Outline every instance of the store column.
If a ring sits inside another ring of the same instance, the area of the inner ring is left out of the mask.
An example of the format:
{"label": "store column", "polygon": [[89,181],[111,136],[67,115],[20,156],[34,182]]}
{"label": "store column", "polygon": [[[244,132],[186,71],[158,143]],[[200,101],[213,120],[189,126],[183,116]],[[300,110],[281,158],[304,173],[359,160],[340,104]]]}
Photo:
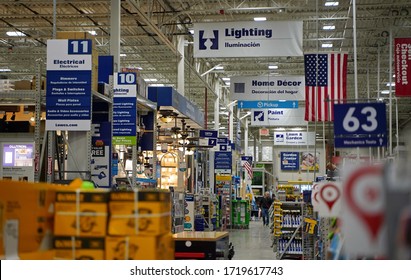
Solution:
{"label": "store column", "polygon": [[110,53],[114,58],[114,72],[119,72],[120,68],[120,37],[121,31],[120,27],[121,23],[121,0],[111,0],[111,7],[110,30]]}

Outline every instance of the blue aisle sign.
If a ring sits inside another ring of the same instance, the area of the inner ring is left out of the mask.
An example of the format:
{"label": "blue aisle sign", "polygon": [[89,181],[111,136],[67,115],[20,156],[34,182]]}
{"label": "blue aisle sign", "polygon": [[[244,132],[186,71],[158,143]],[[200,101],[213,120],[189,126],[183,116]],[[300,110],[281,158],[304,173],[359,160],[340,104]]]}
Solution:
{"label": "blue aisle sign", "polygon": [[46,97],[46,130],[86,131],[91,130],[91,112],[92,56],[92,40],[80,40],[54,39],[47,41],[47,74]]}
{"label": "blue aisle sign", "polygon": [[230,174],[231,174],[232,166],[232,154],[231,152],[221,151],[217,151],[215,152],[214,163],[214,169],[215,173]]}
{"label": "blue aisle sign", "polygon": [[385,103],[355,103],[351,104],[334,104],[334,127],[335,147],[384,147],[387,143],[386,107]]}
{"label": "blue aisle sign", "polygon": [[113,145],[136,145],[136,130],[137,108],[137,95],[136,74],[131,72],[127,72],[123,73],[114,73],[113,103]]}
{"label": "blue aisle sign", "polygon": [[91,179],[94,183],[96,187],[103,188],[107,188],[111,187],[111,167],[112,163],[111,154],[111,122],[103,122],[99,123],[92,123],[92,139],[91,162]]}
{"label": "blue aisle sign", "polygon": [[281,170],[286,171],[298,171],[300,166],[299,153],[300,152],[282,152],[280,153],[281,165]]}
{"label": "blue aisle sign", "polygon": [[283,108],[298,108],[298,101],[288,101],[284,100],[284,101],[279,100],[269,101],[264,101],[262,100],[258,101],[238,100],[237,105],[238,103],[238,108],[243,109],[256,109],[260,108],[262,109]]}
{"label": "blue aisle sign", "polygon": [[218,136],[218,131],[214,130],[200,130],[199,132],[199,136],[205,138],[217,138]]}

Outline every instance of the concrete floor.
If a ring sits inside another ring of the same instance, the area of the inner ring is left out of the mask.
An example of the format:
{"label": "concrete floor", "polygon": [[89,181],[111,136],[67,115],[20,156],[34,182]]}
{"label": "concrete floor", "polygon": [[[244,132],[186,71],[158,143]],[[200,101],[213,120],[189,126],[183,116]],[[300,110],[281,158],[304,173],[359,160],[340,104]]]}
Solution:
{"label": "concrete floor", "polygon": [[229,229],[229,240],[233,243],[235,252],[233,260],[272,260],[276,259],[275,253],[270,245],[272,245],[271,232],[269,227],[264,227],[262,220],[258,221],[250,221],[249,228],[247,229]]}

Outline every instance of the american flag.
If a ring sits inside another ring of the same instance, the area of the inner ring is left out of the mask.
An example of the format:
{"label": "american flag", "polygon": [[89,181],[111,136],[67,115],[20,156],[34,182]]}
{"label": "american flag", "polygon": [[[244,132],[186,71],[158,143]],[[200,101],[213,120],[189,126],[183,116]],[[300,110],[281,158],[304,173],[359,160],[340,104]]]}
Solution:
{"label": "american flag", "polygon": [[[305,66],[305,93],[306,97],[305,106],[305,121],[333,121],[334,117],[334,108],[333,104],[343,103],[347,96],[346,88],[347,86],[347,54],[337,53],[330,53],[326,54],[307,54],[304,56]],[[318,69],[318,83],[317,80],[317,67]],[[318,90],[318,94],[316,97],[316,88]],[[317,65],[317,56],[318,58],[318,68]]]}
{"label": "american flag", "polygon": [[254,178],[253,177],[252,159],[252,157],[243,157],[243,166],[245,169],[250,179]]}

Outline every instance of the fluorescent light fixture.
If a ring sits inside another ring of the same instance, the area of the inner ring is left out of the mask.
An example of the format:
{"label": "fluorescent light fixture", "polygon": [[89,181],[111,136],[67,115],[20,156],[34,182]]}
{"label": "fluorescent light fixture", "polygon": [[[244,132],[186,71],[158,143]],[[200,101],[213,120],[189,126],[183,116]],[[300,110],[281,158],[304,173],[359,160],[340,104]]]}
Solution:
{"label": "fluorescent light fixture", "polygon": [[322,46],[322,48],[332,48],[333,46],[333,44],[331,43],[323,43]]}
{"label": "fluorescent light fixture", "polygon": [[218,128],[222,130],[225,129],[227,128],[222,126]]}
{"label": "fluorescent light fixture", "polygon": [[286,102],[288,100],[277,100],[280,102]]}
{"label": "fluorescent light fixture", "polygon": [[303,128],[299,127],[295,127],[290,129],[293,131],[300,131],[305,130]]}
{"label": "fluorescent light fixture", "polygon": [[97,32],[93,30],[89,31],[88,32],[88,33],[94,36],[97,35]]}
{"label": "fluorescent light fixture", "polygon": [[384,101],[384,98],[378,98],[377,101]]}
{"label": "fluorescent light fixture", "polygon": [[[395,87],[395,82],[391,82],[391,86],[394,87]],[[389,81],[386,85],[388,88],[390,85]]]}
{"label": "fluorescent light fixture", "polygon": [[268,19],[265,17],[254,17],[254,21],[265,21]]}
{"label": "fluorescent light fixture", "polygon": [[136,69],[141,70],[143,70],[143,68],[139,66],[137,67],[136,68]]}
{"label": "fluorescent light fixture", "polygon": [[223,66],[219,65],[221,66],[217,66],[213,69],[216,70],[223,70],[224,68],[224,66]]}
{"label": "fluorescent light fixture", "polygon": [[271,69],[278,69],[278,65],[269,65],[268,68]]}
{"label": "fluorescent light fixture", "polygon": [[152,84],[149,86],[158,87],[163,87],[166,85],[162,84]]}
{"label": "fluorescent light fixture", "polygon": [[143,80],[146,82],[154,82],[159,81],[157,79],[153,78],[148,78]]}
{"label": "fluorescent light fixture", "polygon": [[11,72],[11,69],[7,68],[2,68],[1,67],[0,72]]}
{"label": "fluorescent light fixture", "polygon": [[220,110],[226,110],[228,108],[224,107],[220,107]]}
{"label": "fluorescent light fixture", "polygon": [[381,94],[389,94],[390,92],[390,90],[383,90],[382,89]]}
{"label": "fluorescent light fixture", "polygon": [[227,104],[227,107],[231,107],[230,106],[235,104],[237,101],[238,100],[235,100]]}
{"label": "fluorescent light fixture", "polygon": [[324,30],[335,30],[335,25],[325,25],[321,28]]}
{"label": "fluorescent light fixture", "polygon": [[225,83],[228,87],[229,85],[230,87],[231,83],[230,81],[226,81]]}
{"label": "fluorescent light fixture", "polygon": [[337,1],[328,1],[323,5],[328,6],[338,6],[339,4],[339,2]]}
{"label": "fluorescent light fixture", "polygon": [[248,112],[243,116],[238,119],[241,120],[245,118],[250,115],[251,115],[251,112]]}
{"label": "fluorescent light fixture", "polygon": [[9,36],[14,37],[19,37],[20,35],[20,37],[24,36],[22,37],[27,36],[23,33],[18,31],[8,31],[5,33]]}
{"label": "fluorescent light fixture", "polygon": [[120,54],[120,57],[126,57],[128,55],[124,54]]}
{"label": "fluorescent light fixture", "polygon": [[274,131],[284,131],[287,129],[280,127],[278,128],[274,128]]}
{"label": "fluorescent light fixture", "polygon": [[225,81],[230,81],[230,78],[226,77],[223,77],[222,80]]}
{"label": "fluorescent light fixture", "polygon": [[194,35],[194,29],[189,29],[189,33],[193,35]]}

